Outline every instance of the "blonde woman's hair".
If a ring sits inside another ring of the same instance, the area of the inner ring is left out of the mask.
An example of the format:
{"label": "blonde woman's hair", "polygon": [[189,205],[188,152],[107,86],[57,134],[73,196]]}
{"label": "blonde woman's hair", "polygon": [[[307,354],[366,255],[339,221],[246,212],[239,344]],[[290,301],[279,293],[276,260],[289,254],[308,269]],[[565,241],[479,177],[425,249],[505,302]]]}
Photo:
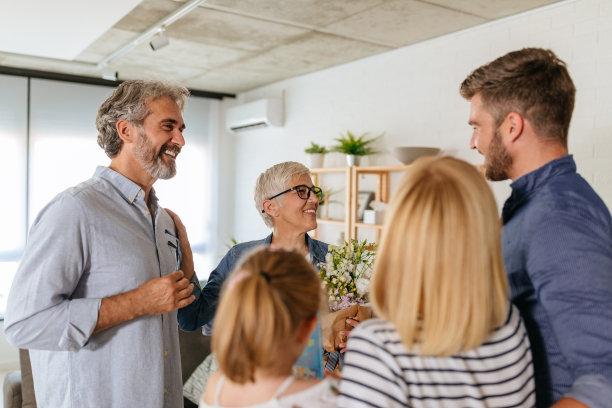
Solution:
{"label": "blonde woman's hair", "polygon": [[[259,175],[254,190],[254,197],[255,207],[265,223],[269,228],[273,228],[273,219],[268,213],[262,212],[263,208],[263,202],[273,196],[289,188],[288,185],[293,177],[306,175],[311,176],[310,170],[302,164],[297,162],[288,161],[274,165]],[[285,196],[279,196],[280,204]]]}
{"label": "blonde woman's hair", "polygon": [[286,347],[287,343],[296,332],[297,328],[306,320],[315,317],[320,308],[321,300],[321,281],[315,269],[304,256],[298,253],[265,248],[256,251],[245,259],[235,270],[228,279],[215,318],[215,326],[212,337],[212,349],[216,354],[220,369],[231,381],[238,383],[253,382],[255,368],[261,368],[273,373],[280,373],[287,368],[287,362],[280,358],[278,352]]}
{"label": "blonde woman's hair", "polygon": [[507,316],[507,297],[508,287],[501,250],[501,225],[494,197],[484,179],[471,164],[449,157],[419,159],[407,172],[391,201],[374,267],[371,289],[371,297],[376,313],[394,324],[407,349],[416,349],[422,355],[446,356],[480,346],[496,327],[502,325]]}

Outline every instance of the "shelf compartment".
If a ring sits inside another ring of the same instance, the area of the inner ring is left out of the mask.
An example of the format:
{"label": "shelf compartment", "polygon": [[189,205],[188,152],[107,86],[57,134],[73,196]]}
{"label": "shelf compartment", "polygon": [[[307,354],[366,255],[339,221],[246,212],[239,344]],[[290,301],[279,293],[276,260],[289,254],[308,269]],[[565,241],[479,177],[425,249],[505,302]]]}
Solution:
{"label": "shelf compartment", "polygon": [[326,224],[343,226],[345,225],[345,221],[342,219],[322,218],[317,218],[317,223],[322,224]]}
{"label": "shelf compartment", "polygon": [[360,222],[358,222],[354,224],[356,228],[368,228],[381,230],[383,229],[383,225],[381,224],[368,224]]}

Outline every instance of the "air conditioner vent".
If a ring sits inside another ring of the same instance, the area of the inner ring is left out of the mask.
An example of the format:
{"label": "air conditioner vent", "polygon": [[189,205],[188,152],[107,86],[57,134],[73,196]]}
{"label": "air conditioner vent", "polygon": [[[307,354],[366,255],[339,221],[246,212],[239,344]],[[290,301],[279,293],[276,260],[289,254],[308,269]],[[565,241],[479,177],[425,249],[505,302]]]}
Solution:
{"label": "air conditioner vent", "polygon": [[237,132],[273,126],[283,126],[283,108],[281,99],[262,99],[253,102],[229,108],[226,115],[227,121],[227,128],[233,132]]}

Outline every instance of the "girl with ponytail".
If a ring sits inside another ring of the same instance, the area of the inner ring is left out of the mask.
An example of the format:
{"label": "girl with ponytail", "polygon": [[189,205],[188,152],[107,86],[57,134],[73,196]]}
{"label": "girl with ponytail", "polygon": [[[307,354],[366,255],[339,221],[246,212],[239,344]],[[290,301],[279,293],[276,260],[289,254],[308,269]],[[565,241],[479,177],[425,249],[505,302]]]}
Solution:
{"label": "girl with ponytail", "polygon": [[336,400],[335,383],[333,379],[317,380],[299,379],[292,374],[292,367],[301,354],[312,331],[315,327],[322,300],[320,278],[311,264],[302,254],[267,248],[254,252],[242,262],[228,279],[215,318],[215,326],[212,337],[212,348],[216,355],[220,368],[208,381],[206,390],[199,408],[242,407],[262,408],[335,407]]}

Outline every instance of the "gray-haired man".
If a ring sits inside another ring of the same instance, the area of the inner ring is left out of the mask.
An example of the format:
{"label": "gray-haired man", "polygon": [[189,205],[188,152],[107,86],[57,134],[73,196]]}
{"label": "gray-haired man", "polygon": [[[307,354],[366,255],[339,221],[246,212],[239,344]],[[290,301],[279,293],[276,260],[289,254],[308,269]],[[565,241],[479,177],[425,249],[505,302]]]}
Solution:
{"label": "gray-haired man", "polygon": [[192,285],[178,268],[180,261],[179,245],[171,218],[158,204],[152,185],[159,178],[169,178],[175,175],[175,161],[184,143],[182,110],[189,94],[187,89],[155,81],[126,81],[100,107],[96,123],[99,133],[98,142],[112,160],[109,167],[98,167],[91,179],[59,194],[40,212],[31,229],[27,247],[8,299],[5,326],[6,336],[14,346],[30,349],[36,396],[39,407],[179,407],[183,404],[176,310],[192,302]]}

